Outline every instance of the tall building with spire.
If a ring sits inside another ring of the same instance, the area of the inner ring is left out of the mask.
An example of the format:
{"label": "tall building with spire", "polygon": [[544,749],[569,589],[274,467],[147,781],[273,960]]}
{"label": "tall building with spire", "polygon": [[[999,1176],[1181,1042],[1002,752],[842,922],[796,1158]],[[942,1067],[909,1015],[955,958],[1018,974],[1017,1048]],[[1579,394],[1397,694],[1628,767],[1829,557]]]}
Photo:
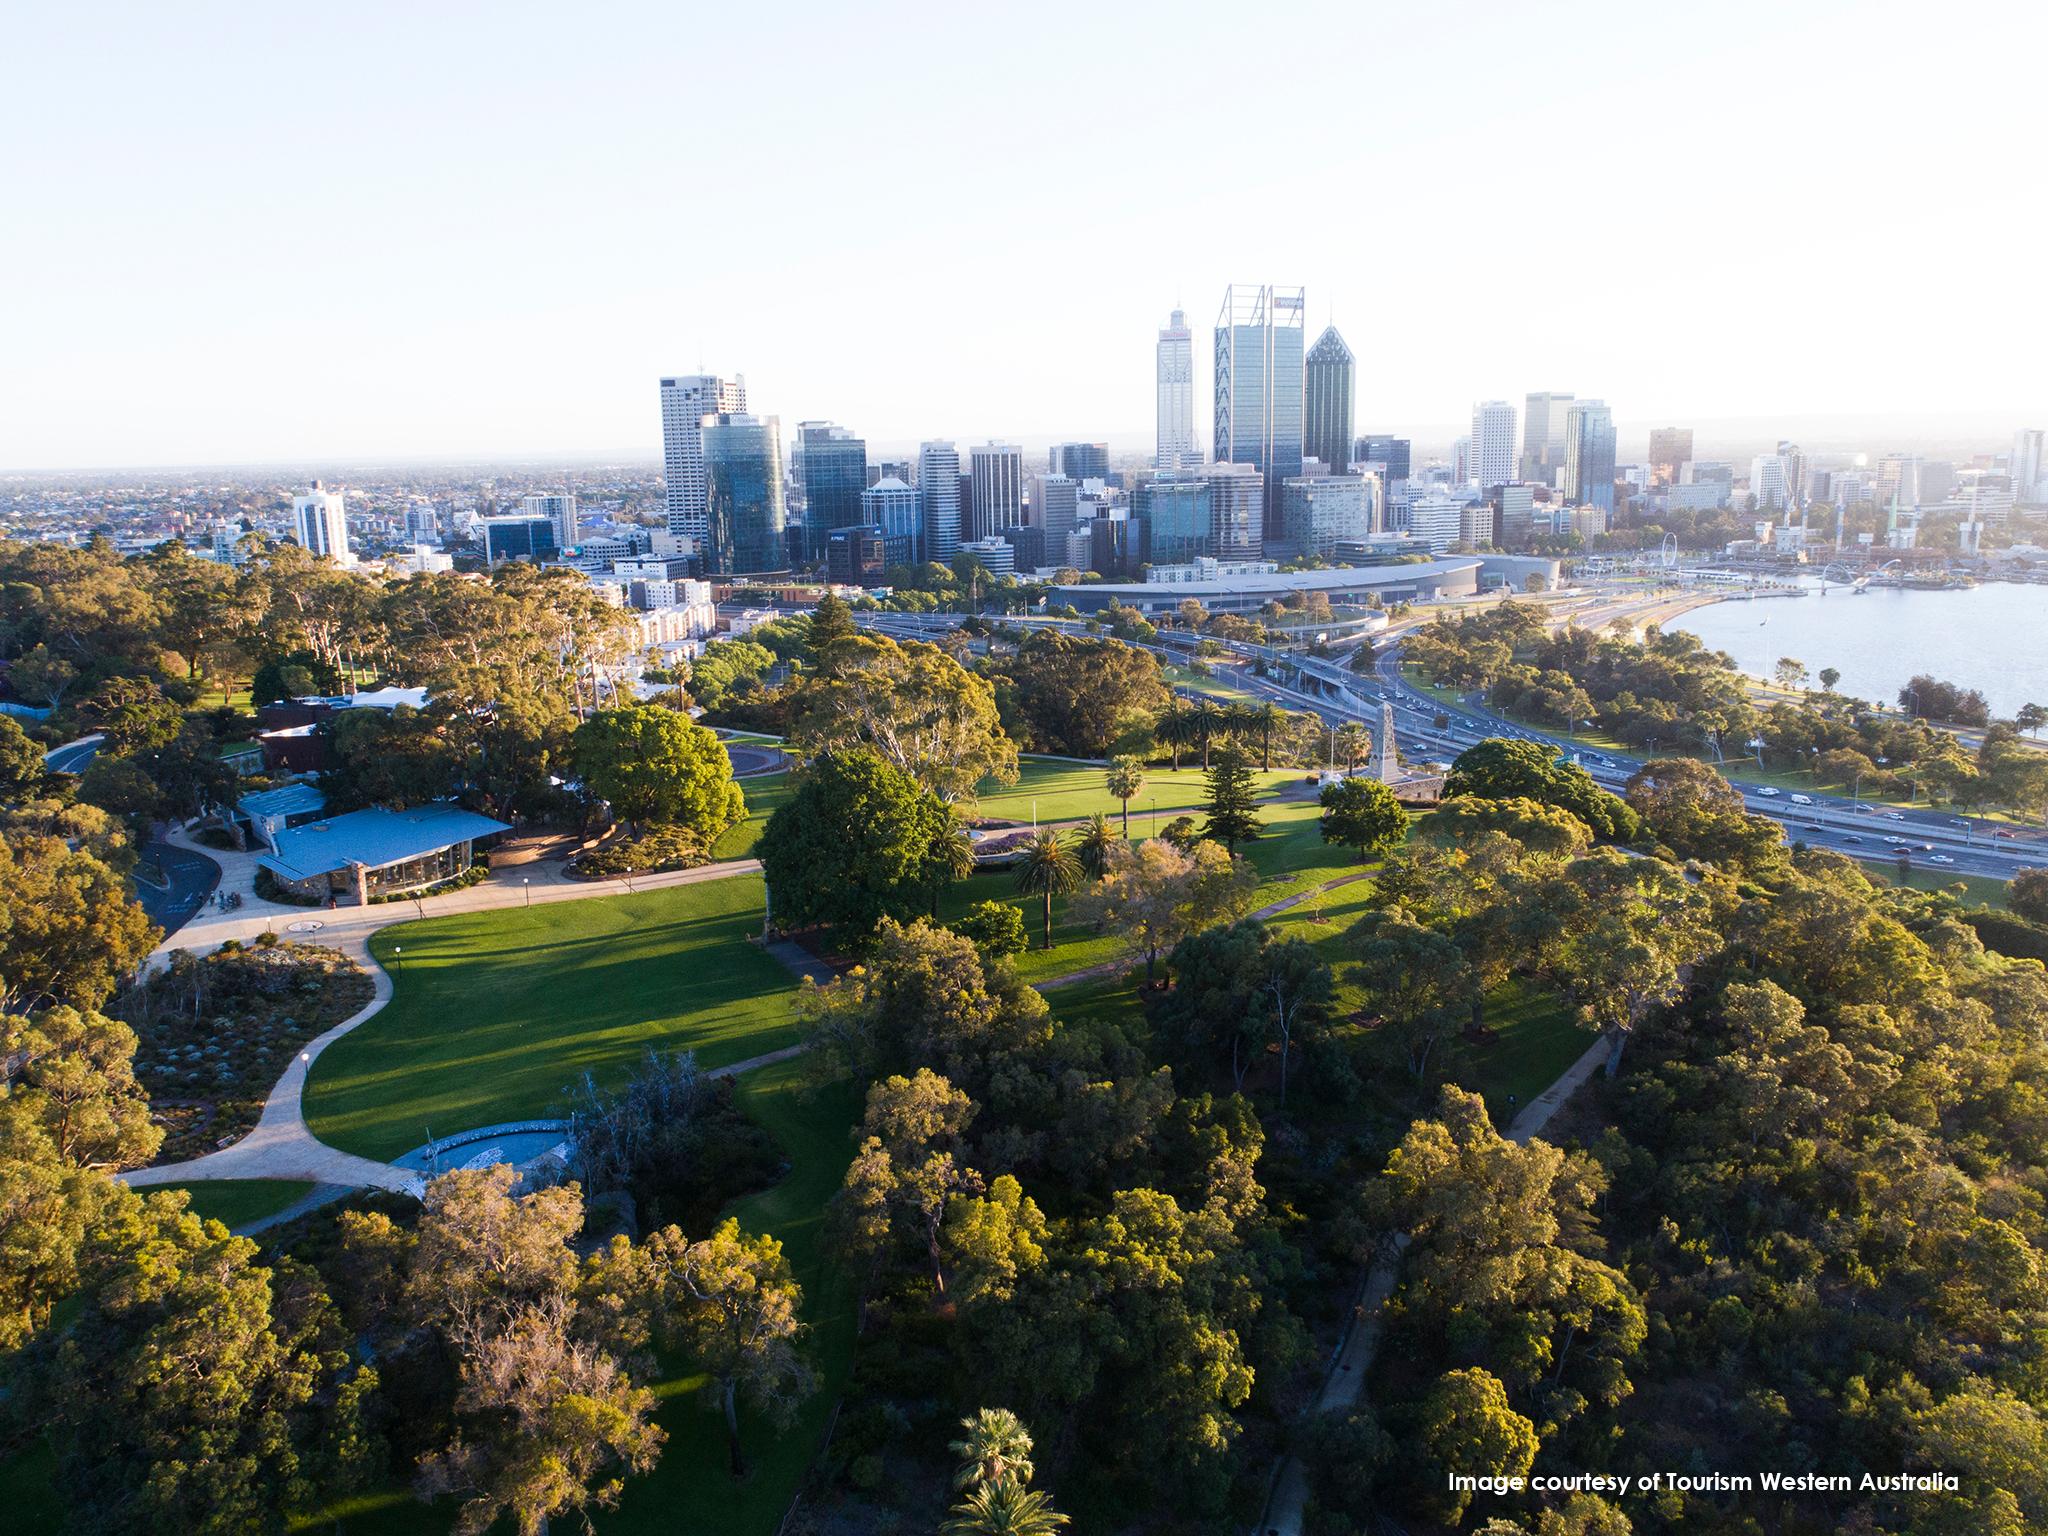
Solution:
{"label": "tall building with spire", "polygon": [[1158,332],[1156,355],[1156,466],[1162,474],[1173,474],[1195,464],[1192,333],[1180,308],[1173,309],[1168,326]]}
{"label": "tall building with spire", "polygon": [[1304,289],[1234,285],[1227,287],[1215,330],[1213,455],[1217,462],[1246,464],[1261,471],[1264,478],[1263,536],[1281,539],[1283,482],[1302,473],[1304,385]]}
{"label": "tall building with spire", "polygon": [[747,410],[744,378],[725,380],[713,375],[667,377],[660,380],[664,459],[665,515],[669,533],[694,539],[699,555],[704,552],[707,539],[707,478],[701,433],[705,416],[743,413]]}
{"label": "tall building with spire", "polygon": [[1304,392],[1304,454],[1324,464],[1326,474],[1342,476],[1348,472],[1354,440],[1354,397],[1355,357],[1335,327],[1330,324],[1306,354]]}

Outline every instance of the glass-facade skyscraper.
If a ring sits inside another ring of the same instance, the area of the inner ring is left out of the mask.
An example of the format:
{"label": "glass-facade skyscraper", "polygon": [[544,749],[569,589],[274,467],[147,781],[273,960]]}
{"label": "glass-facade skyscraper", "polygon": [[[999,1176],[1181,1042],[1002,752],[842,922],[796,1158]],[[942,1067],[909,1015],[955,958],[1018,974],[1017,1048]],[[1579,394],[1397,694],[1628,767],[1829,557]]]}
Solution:
{"label": "glass-facade skyscraper", "polygon": [[1568,392],[1539,391],[1526,394],[1523,418],[1522,449],[1518,466],[1518,479],[1551,487],[1556,471],[1563,466],[1566,447],[1565,431],[1567,414],[1574,397]]}
{"label": "glass-facade skyscraper", "polygon": [[1078,442],[1057,444],[1048,451],[1048,467],[1051,471],[1066,475],[1077,483],[1093,478],[1106,480],[1109,472],[1108,444]]}
{"label": "glass-facade skyscraper", "polygon": [[803,489],[803,512],[807,551],[812,558],[822,558],[830,531],[866,522],[860,498],[867,485],[866,441],[844,428],[824,421],[800,422],[793,451],[797,459],[797,478]]}
{"label": "glass-facade skyscraper", "polygon": [[1344,475],[1348,470],[1354,439],[1353,389],[1356,359],[1334,325],[1327,328],[1305,357],[1305,406],[1304,455],[1320,460],[1329,475]]}
{"label": "glass-facade skyscraper", "polygon": [[1596,507],[1612,515],[1614,508],[1614,483],[1616,459],[1616,437],[1612,414],[1602,401],[1581,399],[1568,406],[1565,418],[1564,494],[1570,504]]}
{"label": "glass-facade skyscraper", "polygon": [[1139,484],[1133,495],[1133,516],[1144,526],[1148,563],[1164,565],[1188,563],[1199,557],[1216,555],[1212,488],[1207,476],[1195,473],[1164,474]]}
{"label": "glass-facade skyscraper", "polygon": [[1304,453],[1304,291],[1300,288],[1234,285],[1227,288],[1215,329],[1213,454],[1216,462],[1244,464],[1262,473],[1264,490],[1261,538],[1268,532],[1278,539],[1281,519],[1280,485],[1285,478],[1300,475]]}
{"label": "glass-facade skyscraper", "polygon": [[701,551],[706,536],[705,521],[707,488],[700,427],[706,415],[747,411],[744,378],[725,380],[716,376],[698,375],[661,378],[660,391],[663,431],[665,515],[669,533],[693,539]]}
{"label": "glass-facade skyscraper", "polygon": [[702,450],[707,482],[706,537],[703,568],[707,575],[728,575],[786,568],[785,509],[778,419],[741,413],[719,413],[705,418],[701,427]]}

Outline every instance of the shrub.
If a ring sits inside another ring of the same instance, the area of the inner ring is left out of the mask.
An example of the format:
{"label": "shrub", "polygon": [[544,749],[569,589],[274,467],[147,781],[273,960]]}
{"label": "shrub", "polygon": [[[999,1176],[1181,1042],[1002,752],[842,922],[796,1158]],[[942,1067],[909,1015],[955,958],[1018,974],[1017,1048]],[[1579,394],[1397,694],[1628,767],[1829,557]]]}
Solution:
{"label": "shrub", "polygon": [[636,837],[610,844],[580,856],[575,863],[575,873],[591,877],[660,872],[701,866],[709,860],[709,852],[701,836],[686,826],[656,824],[648,827]]}
{"label": "shrub", "polygon": [[1028,943],[1022,915],[1013,905],[995,901],[981,901],[971,905],[961,919],[951,925],[954,931],[969,939],[986,960],[1023,953]]}
{"label": "shrub", "polygon": [[2048,963],[2048,929],[2018,917],[1988,909],[1963,912],[1962,919],[1972,927],[1985,947],[2007,957],[2036,959]]}

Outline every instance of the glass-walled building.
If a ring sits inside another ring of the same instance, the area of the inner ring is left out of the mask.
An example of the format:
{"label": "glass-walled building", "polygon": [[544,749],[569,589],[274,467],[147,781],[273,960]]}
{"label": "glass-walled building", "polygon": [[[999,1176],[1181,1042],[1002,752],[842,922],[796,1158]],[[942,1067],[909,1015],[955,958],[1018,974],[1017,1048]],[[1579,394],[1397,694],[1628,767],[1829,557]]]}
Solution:
{"label": "glass-walled building", "polygon": [[1349,468],[1354,440],[1353,387],[1355,358],[1334,325],[1327,328],[1306,356],[1304,389],[1305,407],[1304,455],[1319,460],[1328,475],[1344,475]]}
{"label": "glass-walled building", "polygon": [[1285,478],[1301,475],[1304,452],[1304,291],[1300,288],[1229,286],[1215,329],[1213,454],[1216,462],[1248,465],[1263,475],[1264,499],[1260,536],[1279,536],[1281,485]]}
{"label": "glass-walled building", "polygon": [[785,512],[778,418],[736,413],[707,415],[702,424],[702,449],[707,478],[707,525],[704,570],[707,575],[728,575],[786,569]]}
{"label": "glass-walled building", "polygon": [[864,491],[860,498],[862,523],[880,528],[886,544],[885,559],[888,565],[910,564],[923,560],[923,522],[918,493],[903,480],[890,475]]}
{"label": "glass-walled building", "polygon": [[807,550],[811,558],[822,558],[827,537],[833,529],[858,525],[864,520],[860,498],[867,485],[866,442],[849,430],[828,422],[801,422],[792,452],[796,459],[794,479],[801,486]]}
{"label": "glass-walled building", "polygon": [[1133,495],[1133,514],[1146,529],[1146,560],[1152,564],[1183,564],[1215,553],[1211,484],[1205,476],[1162,476],[1140,483]]}
{"label": "glass-walled building", "polygon": [[1576,401],[1566,410],[1565,427],[1564,493],[1569,504],[1595,506],[1608,513],[1613,513],[1616,457],[1616,433],[1611,413],[1601,400]]}

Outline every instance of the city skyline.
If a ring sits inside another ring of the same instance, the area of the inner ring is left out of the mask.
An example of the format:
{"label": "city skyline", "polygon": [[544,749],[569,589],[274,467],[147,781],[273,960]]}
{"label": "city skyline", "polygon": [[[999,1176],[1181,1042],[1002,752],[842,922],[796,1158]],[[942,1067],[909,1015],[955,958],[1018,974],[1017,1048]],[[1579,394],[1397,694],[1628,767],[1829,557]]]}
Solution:
{"label": "city skyline", "polygon": [[[1748,7],[1683,18],[1588,2],[1540,14],[1487,5],[1473,15],[1296,5],[1288,18],[1333,45],[1371,45],[1379,84],[1364,104],[1302,92],[1287,69],[1251,86],[1232,77],[1226,14],[1198,7],[1163,34],[1142,18],[1051,10],[1032,28],[998,32],[992,19],[798,10],[787,31],[730,12],[688,19],[649,9],[565,34],[538,13],[508,12],[485,28],[371,5],[347,19],[277,13],[245,27],[224,7],[187,17],[93,7],[25,17],[12,38],[19,66],[0,129],[39,150],[9,167],[25,238],[0,253],[0,282],[34,299],[0,318],[0,469],[609,454],[650,449],[644,381],[689,372],[739,372],[783,418],[844,421],[873,443],[1148,439],[1155,333],[1177,302],[1200,322],[1223,285],[1251,278],[1302,284],[1315,331],[1334,320],[1361,358],[1356,419],[1413,429],[1459,421],[1473,403],[1563,379],[1613,402],[1621,424],[1812,415],[2001,418],[2006,429],[2048,416],[2048,383],[2028,362],[2025,241],[1988,242],[1957,284],[1943,218],[1888,222],[1881,241],[1854,237],[1859,221],[1915,186],[1937,191],[1929,209],[2005,206],[2032,177],[2021,105],[2036,16],[1954,17],[1931,29],[1908,7]],[[1628,232],[1594,250],[1561,234],[1539,188],[1520,204],[1511,283],[1499,241],[1456,238],[1469,213],[1444,194],[1481,146],[1556,103],[1554,81],[1521,65],[1560,32],[1575,37],[1573,119]],[[1177,178],[1158,176],[1159,132],[1223,90],[1241,94],[1243,131],[1204,152],[1215,185],[1258,188],[1244,214],[1182,237],[1191,204]],[[671,197],[668,59],[684,46],[716,65],[690,81],[705,115],[735,124],[747,152],[693,163],[686,195]],[[1044,81],[1071,81],[1074,27],[1103,60],[1146,59],[1081,114],[1019,110]],[[1657,107],[1737,99],[1760,35],[1804,83],[1759,113]],[[1392,191],[1298,227],[1254,214],[1304,200],[1334,174]],[[266,112],[245,87],[287,69],[322,81],[320,114]],[[844,58],[882,33],[913,92],[867,91]],[[787,183],[828,132],[845,174],[791,199]],[[523,111],[505,86],[544,65],[565,113]],[[1765,366],[1728,336],[1792,335],[1799,366]],[[1013,218],[1051,184],[1089,211],[1073,219]],[[988,89],[950,65],[992,45],[1013,65]],[[1457,111],[1446,111],[1439,59],[1459,58]],[[937,114],[945,136],[905,130]]]}

